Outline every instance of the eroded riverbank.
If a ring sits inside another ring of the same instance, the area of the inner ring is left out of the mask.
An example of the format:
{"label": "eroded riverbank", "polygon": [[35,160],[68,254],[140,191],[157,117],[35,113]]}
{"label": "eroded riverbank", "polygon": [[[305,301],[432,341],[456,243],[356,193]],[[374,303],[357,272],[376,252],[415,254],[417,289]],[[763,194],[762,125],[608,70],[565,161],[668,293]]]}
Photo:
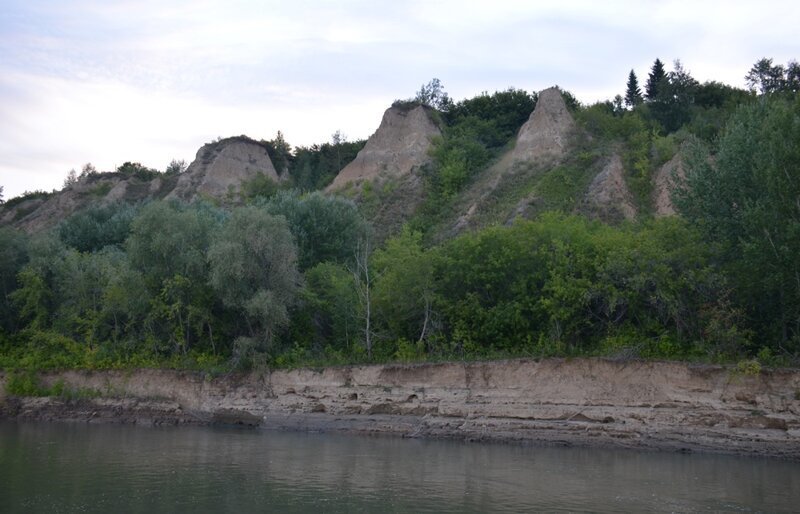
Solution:
{"label": "eroded riverbank", "polygon": [[212,378],[198,373],[157,370],[87,372],[67,371],[41,375],[43,386],[60,382],[78,398],[17,398],[5,394],[5,377],[0,377],[3,417],[25,420],[56,420],[148,424],[188,424],[239,423],[265,428],[466,439],[758,455],[800,460],[800,370],[766,370],[751,376],[725,367],[663,362],[619,362],[597,359],[548,359],[463,363],[358,366],[284,371]]}

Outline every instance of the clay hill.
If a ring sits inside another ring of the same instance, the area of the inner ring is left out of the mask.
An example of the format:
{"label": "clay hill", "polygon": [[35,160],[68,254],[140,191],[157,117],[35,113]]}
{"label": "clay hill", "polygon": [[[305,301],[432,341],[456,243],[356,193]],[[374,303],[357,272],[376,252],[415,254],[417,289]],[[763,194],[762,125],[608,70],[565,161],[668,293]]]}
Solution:
{"label": "clay hill", "polygon": [[463,231],[499,222],[509,222],[517,217],[530,215],[529,206],[537,201],[535,185],[546,172],[559,164],[567,153],[569,143],[575,129],[575,123],[558,88],[552,87],[540,92],[534,110],[518,132],[512,147],[475,180],[457,204],[453,222],[439,229],[439,239],[451,237]]}
{"label": "clay hill", "polygon": [[276,182],[280,182],[280,177],[275,168],[264,145],[243,136],[206,144],[198,150],[195,159],[184,173],[180,175],[174,189],[167,196],[189,201],[204,197],[221,198],[238,192],[242,182],[252,179],[258,174],[262,174]]}
{"label": "clay hill", "polygon": [[[434,240],[444,240],[461,232],[499,223],[510,223],[517,217],[531,218],[544,211],[553,209],[580,214],[612,223],[635,218],[643,211],[661,216],[675,213],[670,197],[676,177],[683,176],[680,152],[654,172],[650,199],[635,198],[630,189],[619,146],[611,145],[601,151],[574,119],[559,88],[551,87],[540,92],[533,110],[512,141],[451,200],[434,221]],[[163,198],[190,201],[209,199],[225,203],[237,200],[241,184],[261,174],[277,182],[288,178],[288,170],[276,170],[265,144],[240,135],[213,142],[200,147],[194,160],[183,174],[144,177],[119,173],[92,174],[54,194],[33,196],[8,203],[0,208],[0,225],[11,225],[27,231],[34,231],[53,226],[69,215],[93,203],[134,202]],[[373,224],[379,239],[392,234],[416,214],[428,194],[422,172],[432,164],[430,153],[433,138],[442,137],[441,119],[432,108],[413,102],[399,102],[385,111],[379,126],[353,160],[344,166],[325,192],[351,197],[360,204],[365,215]],[[588,161],[585,156],[587,147],[595,148]],[[584,150],[577,151],[579,140]]]}
{"label": "clay hill", "polygon": [[54,194],[37,196],[17,202],[10,202],[0,207],[0,225],[10,225],[29,232],[41,230],[54,226],[63,219],[76,212],[93,204],[105,204],[119,201],[133,203],[152,199],[175,198],[188,201],[204,198],[226,202],[235,198],[243,182],[261,173],[278,182],[282,178],[276,171],[263,144],[244,136],[237,136],[209,143],[200,148],[195,159],[183,173],[175,175],[158,174],[154,176],[111,172],[91,174],[82,178]]}
{"label": "clay hill", "polygon": [[520,129],[516,139],[515,145],[509,158],[515,163],[530,163],[549,158],[557,159],[563,156],[567,148],[569,135],[574,126],[574,121],[562,97],[560,90],[556,87],[552,87],[539,92],[536,107],[525,124]]}
{"label": "clay hill", "polygon": [[428,154],[432,138],[441,134],[440,130],[431,118],[429,107],[417,104],[409,106],[393,106],[386,110],[379,127],[353,161],[346,165],[338,174],[327,190],[332,191],[340,190],[349,185],[382,178],[402,178],[431,160]]}

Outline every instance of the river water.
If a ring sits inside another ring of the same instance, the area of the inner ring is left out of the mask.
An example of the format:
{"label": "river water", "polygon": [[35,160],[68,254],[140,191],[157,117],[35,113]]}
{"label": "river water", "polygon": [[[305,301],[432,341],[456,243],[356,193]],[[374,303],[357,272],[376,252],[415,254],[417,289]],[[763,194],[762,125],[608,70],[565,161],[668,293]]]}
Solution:
{"label": "river water", "polygon": [[800,464],[767,459],[473,443],[196,427],[147,428],[131,426],[0,422],[0,513],[53,512],[145,513],[168,512],[194,513],[215,512],[415,512],[721,512],[795,512],[800,510]]}

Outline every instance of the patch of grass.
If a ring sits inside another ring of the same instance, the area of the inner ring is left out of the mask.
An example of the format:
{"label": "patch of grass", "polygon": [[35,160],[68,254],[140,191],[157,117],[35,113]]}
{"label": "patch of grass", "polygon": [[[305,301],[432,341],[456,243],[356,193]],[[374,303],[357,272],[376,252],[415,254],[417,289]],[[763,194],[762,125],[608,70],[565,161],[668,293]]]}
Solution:
{"label": "patch of grass", "polygon": [[57,396],[63,393],[64,386],[63,382],[59,381],[50,388],[42,386],[36,373],[31,371],[24,371],[20,372],[13,372],[8,375],[6,386],[7,392],[15,396],[36,397]]}
{"label": "patch of grass", "polygon": [[743,360],[738,362],[735,368],[735,373],[747,376],[757,376],[761,373],[762,369],[760,362],[756,359],[749,359],[747,360]]}

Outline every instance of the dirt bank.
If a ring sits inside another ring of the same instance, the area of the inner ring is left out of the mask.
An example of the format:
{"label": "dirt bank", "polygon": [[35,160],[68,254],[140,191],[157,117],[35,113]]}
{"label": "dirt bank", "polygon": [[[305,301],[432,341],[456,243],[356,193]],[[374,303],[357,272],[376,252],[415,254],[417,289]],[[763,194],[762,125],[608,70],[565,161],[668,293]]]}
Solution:
{"label": "dirt bank", "polygon": [[550,359],[465,363],[360,366],[297,370],[213,378],[197,373],[154,370],[93,372],[69,371],[42,375],[44,386],[61,381],[74,398],[17,398],[4,394],[4,378],[0,375],[0,416],[25,420],[63,420],[149,424],[189,424],[230,423],[281,429],[393,434],[411,437],[443,437],[465,439],[762,455],[800,460],[800,370],[768,370],[752,376],[728,368],[657,362],[618,362],[595,359]]}

